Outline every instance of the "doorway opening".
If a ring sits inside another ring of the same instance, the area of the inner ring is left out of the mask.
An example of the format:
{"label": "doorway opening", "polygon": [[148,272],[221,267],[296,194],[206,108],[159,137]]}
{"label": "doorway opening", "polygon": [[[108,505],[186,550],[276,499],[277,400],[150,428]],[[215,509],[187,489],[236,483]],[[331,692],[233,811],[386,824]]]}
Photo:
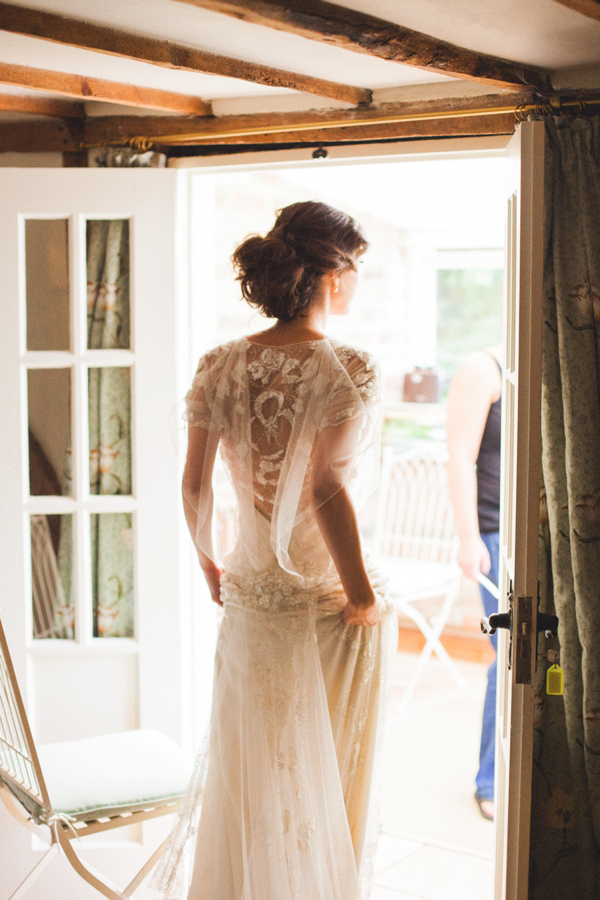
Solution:
{"label": "doorway opening", "polygon": [[[272,226],[274,211],[299,200],[320,200],[350,213],[364,227],[370,246],[360,270],[359,288],[349,316],[329,319],[330,335],[372,351],[381,364],[384,388],[382,444],[396,455],[422,450],[444,458],[447,389],[463,359],[470,353],[502,342],[505,210],[505,159],[501,149],[464,156],[333,162],[327,160],[211,170],[192,174],[191,210],[193,338],[196,352],[271,325],[242,302],[229,259],[237,244],[250,233],[264,233]],[[483,611],[477,583],[463,577],[441,638],[459,677],[455,681],[442,661],[433,655],[406,703],[405,696],[425,641],[412,620],[401,616],[383,759],[382,827],[372,900],[416,897],[428,900],[491,900],[494,894],[494,825],[482,818],[474,800],[486,675],[493,653],[478,624]],[[233,496],[218,511],[218,537],[226,547],[233,530]],[[375,498],[362,516],[366,544],[375,539],[379,501]],[[439,610],[439,596],[419,605],[427,619]],[[228,497],[228,483],[222,475],[220,498]]]}

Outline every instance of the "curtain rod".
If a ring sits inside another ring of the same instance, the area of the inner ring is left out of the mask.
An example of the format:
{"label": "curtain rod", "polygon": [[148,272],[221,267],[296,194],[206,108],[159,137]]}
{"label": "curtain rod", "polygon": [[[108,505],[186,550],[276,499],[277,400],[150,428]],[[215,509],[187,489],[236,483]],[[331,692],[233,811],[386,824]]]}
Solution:
{"label": "curtain rod", "polygon": [[390,115],[367,119],[351,120],[341,118],[337,120],[324,122],[301,122],[296,124],[264,125],[243,129],[226,129],[208,134],[201,132],[191,132],[187,134],[159,135],[152,137],[141,135],[125,140],[106,141],[100,144],[84,145],[81,149],[94,147],[126,144],[140,150],[147,150],[156,144],[185,145],[191,143],[207,142],[232,137],[249,137],[259,134],[273,134],[342,128],[350,130],[354,128],[408,122],[514,114],[517,122],[523,121],[529,114],[544,115],[557,115],[568,114],[567,109],[575,108],[581,116],[585,114],[588,105],[600,105],[600,93],[595,96],[587,96],[585,100],[579,99],[563,99],[558,96],[536,103],[524,103],[519,105],[463,110],[449,110],[445,111]]}

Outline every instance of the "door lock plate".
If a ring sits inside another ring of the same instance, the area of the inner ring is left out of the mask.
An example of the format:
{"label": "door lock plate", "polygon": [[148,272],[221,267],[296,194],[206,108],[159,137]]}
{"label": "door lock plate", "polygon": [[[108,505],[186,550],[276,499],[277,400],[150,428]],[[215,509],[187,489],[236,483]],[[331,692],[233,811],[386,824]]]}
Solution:
{"label": "door lock plate", "polygon": [[513,664],[515,668],[515,682],[519,684],[532,684],[532,659],[534,639],[533,632],[533,598],[529,596],[519,596],[514,608],[513,643],[514,650],[513,655]]}

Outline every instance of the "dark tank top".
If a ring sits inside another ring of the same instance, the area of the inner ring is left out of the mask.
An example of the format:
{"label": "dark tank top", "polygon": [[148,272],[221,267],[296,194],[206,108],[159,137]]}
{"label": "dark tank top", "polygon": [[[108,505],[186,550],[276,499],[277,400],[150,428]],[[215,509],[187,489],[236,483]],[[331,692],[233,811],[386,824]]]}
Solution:
{"label": "dark tank top", "polygon": [[[477,505],[479,529],[480,533],[490,533],[499,531],[500,471],[501,402],[501,397],[490,405],[476,463],[477,483]],[[501,366],[495,360],[499,368],[502,374]]]}

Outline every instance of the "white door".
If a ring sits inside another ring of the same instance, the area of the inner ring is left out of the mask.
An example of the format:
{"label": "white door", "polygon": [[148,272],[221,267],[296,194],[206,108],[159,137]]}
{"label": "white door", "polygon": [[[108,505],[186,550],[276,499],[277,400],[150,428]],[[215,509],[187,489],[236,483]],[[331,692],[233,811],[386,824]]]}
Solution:
{"label": "white door", "polygon": [[533,726],[533,679],[535,652],[540,463],[542,285],[543,244],[544,126],[541,122],[521,123],[508,147],[508,238],[507,242],[506,363],[503,385],[503,432],[500,549],[500,611],[512,607],[513,637],[509,669],[509,634],[499,630],[496,778],[496,813],[497,839],[495,900],[527,900],[528,888]]}
{"label": "white door", "polygon": [[[56,170],[0,169],[0,262],[2,281],[0,469],[3,481],[0,527],[0,601],[1,613],[37,741],[43,743],[141,727],[155,727],[190,747],[189,592],[184,562],[188,543],[179,509],[179,464],[166,426],[170,411],[185,392],[189,377],[185,321],[177,302],[176,256],[177,184],[183,173],[152,170]],[[127,865],[132,848],[110,852],[112,862]]]}

